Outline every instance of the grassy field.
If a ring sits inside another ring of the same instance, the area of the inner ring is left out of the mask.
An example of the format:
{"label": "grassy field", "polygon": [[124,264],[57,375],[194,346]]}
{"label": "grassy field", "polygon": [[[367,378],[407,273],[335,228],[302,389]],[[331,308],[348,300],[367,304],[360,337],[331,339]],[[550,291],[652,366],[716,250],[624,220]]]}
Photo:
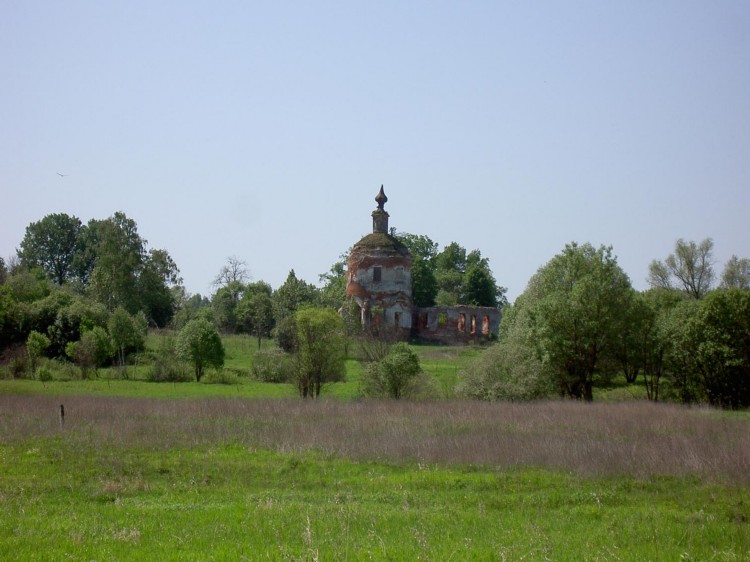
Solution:
{"label": "grassy field", "polygon": [[[0,393],[7,394],[86,395],[171,398],[185,398],[210,396],[268,398],[291,397],[296,396],[296,390],[292,385],[258,382],[253,376],[253,365],[258,348],[257,340],[246,335],[226,336],[222,338],[226,352],[225,365],[221,374],[210,368],[200,383],[194,381],[171,383],[166,382],[154,383],[149,381],[151,358],[175,334],[167,332],[151,332],[147,340],[146,352],[133,359],[124,370],[116,367],[101,368],[87,379],[82,379],[76,366],[52,361],[43,362],[43,366],[53,373],[52,380],[20,379],[12,380],[0,370]],[[432,378],[437,396],[449,398],[454,396],[453,390],[461,367],[482,352],[482,348],[461,346],[449,347],[419,345],[413,347],[420,357],[422,368]],[[351,357],[346,360],[346,381],[324,385],[323,394],[328,397],[349,400],[360,396],[359,379],[362,367],[359,361]],[[272,340],[261,340],[261,350],[267,350],[275,345]]]}
{"label": "grassy field", "polygon": [[[0,560],[683,560],[750,561],[750,414],[635,401],[640,389],[617,384],[600,391],[594,404],[552,401],[529,404],[492,404],[454,400],[453,389],[462,365],[482,352],[481,348],[416,346],[424,370],[431,376],[440,400],[418,402],[358,400],[360,364],[352,359],[347,362],[347,381],[326,386],[323,401],[299,401],[292,385],[261,383],[251,377],[257,342],[244,336],[225,337],[227,356],[224,373],[211,372],[200,382],[148,383],[148,353],[125,373],[103,368],[93,380],[80,380],[70,368],[51,380],[0,380]],[[154,353],[169,335],[150,335],[147,351]],[[64,424],[59,418],[60,404],[65,406]]]}
{"label": "grassy field", "polygon": [[[448,401],[420,403],[226,399],[163,399],[0,395],[0,559],[168,560],[749,560],[750,552],[750,419],[710,411],[640,403],[591,405],[555,402],[521,405]],[[60,427],[59,402],[65,403],[65,424]]]}

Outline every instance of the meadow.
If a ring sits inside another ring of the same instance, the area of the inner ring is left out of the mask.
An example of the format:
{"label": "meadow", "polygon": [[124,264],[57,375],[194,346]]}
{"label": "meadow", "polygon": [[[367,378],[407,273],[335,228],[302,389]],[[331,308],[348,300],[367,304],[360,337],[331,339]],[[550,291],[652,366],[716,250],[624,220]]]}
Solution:
{"label": "meadow", "polygon": [[[229,351],[228,367],[238,373],[236,384],[150,383],[134,372],[124,381],[107,369],[94,380],[0,380],[0,560],[23,560],[750,560],[750,414],[632,400],[589,404],[555,401],[524,404],[470,402],[448,397],[420,402],[362,400],[356,397],[357,364],[350,364],[350,381],[330,386],[329,398],[313,402],[296,399],[290,385],[268,385],[250,380],[240,347]],[[423,366],[446,393],[462,362],[482,352],[478,349],[419,348]]]}

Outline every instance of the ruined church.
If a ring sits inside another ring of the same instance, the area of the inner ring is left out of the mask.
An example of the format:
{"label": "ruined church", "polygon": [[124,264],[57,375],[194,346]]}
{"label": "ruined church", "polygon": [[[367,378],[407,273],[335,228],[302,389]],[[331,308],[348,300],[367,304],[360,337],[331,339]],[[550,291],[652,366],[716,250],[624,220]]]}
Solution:
{"label": "ruined church", "polygon": [[411,272],[413,259],[407,247],[389,232],[389,215],[384,208],[387,199],[382,186],[375,199],[377,207],[372,213],[372,233],[365,236],[353,246],[348,260],[346,294],[356,305],[363,328],[376,330],[383,326],[393,327],[401,332],[402,336],[443,343],[468,343],[486,340],[498,334],[500,315],[499,308],[462,305],[421,308],[413,306]]}

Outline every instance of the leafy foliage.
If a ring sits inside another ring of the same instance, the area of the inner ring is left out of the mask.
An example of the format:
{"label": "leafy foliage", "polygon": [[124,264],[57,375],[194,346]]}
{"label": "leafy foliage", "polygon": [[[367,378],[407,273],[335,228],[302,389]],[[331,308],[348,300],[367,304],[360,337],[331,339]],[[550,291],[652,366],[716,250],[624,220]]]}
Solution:
{"label": "leafy foliage", "polygon": [[56,213],[45,216],[42,220],[30,224],[26,229],[18,255],[22,265],[30,269],[37,267],[41,268],[50,279],[60,286],[74,276],[74,263],[76,256],[80,249],[80,235],[83,227],[79,218],[62,213]]}
{"label": "leafy foliage", "polygon": [[399,342],[392,346],[386,356],[379,361],[369,363],[364,370],[361,381],[362,392],[365,396],[397,399],[402,398],[414,397],[424,386],[425,379],[418,376],[422,373],[419,358],[416,353],[404,342]]}
{"label": "leafy foliage", "polygon": [[522,297],[514,305],[505,308],[501,324],[499,341],[490,347],[463,370],[459,375],[459,382],[456,389],[457,395],[489,401],[522,401],[538,399],[551,396],[558,390],[554,383],[555,377],[550,365],[543,362],[537,352],[532,330],[529,307],[525,306]]}
{"label": "leafy foliage", "polygon": [[32,330],[26,341],[26,347],[29,359],[29,363],[33,377],[35,374],[38,361],[50,344],[49,338],[43,334]]}
{"label": "leafy foliage", "polygon": [[345,356],[344,350],[343,321],[339,315],[331,309],[305,308],[297,311],[295,315],[295,322],[297,330],[297,355],[296,382],[300,398],[319,397],[323,384],[343,380],[345,372],[344,360]]}
{"label": "leafy foliage", "polygon": [[674,287],[673,278],[678,287],[694,298],[699,299],[704,297],[710,289],[714,280],[713,263],[713,242],[711,238],[707,238],[697,245],[694,241],[687,242],[682,239],[677,240],[674,253],[669,255],[663,262],[655,260],[650,264],[648,280],[652,287],[659,287],[668,289]]}
{"label": "leafy foliage", "polygon": [[177,339],[177,353],[180,358],[192,364],[194,368],[196,380],[200,381],[206,367],[211,366],[219,370],[224,364],[225,352],[219,333],[211,323],[204,319],[199,318],[190,321],[180,332]]}

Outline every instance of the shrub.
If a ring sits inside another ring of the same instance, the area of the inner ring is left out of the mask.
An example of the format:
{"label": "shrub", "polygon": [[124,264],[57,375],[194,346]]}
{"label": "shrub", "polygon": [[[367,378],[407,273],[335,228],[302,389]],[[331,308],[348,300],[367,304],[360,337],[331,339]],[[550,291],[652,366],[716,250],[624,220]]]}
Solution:
{"label": "shrub", "polygon": [[294,371],[293,358],[280,348],[276,347],[268,350],[258,351],[254,356],[252,372],[254,378],[260,382],[275,383],[282,383],[290,380]]}
{"label": "shrub", "polygon": [[163,337],[159,349],[153,353],[151,360],[151,367],[147,376],[150,381],[155,382],[188,382],[192,379],[192,375],[186,363],[180,360],[177,354],[174,338]]}
{"label": "shrub", "polygon": [[401,342],[392,346],[386,355],[380,361],[368,363],[363,372],[361,380],[361,390],[363,395],[369,397],[408,398],[423,397],[434,394],[429,378],[423,375],[418,356],[407,344]]}
{"label": "shrub", "polygon": [[206,384],[219,384],[232,385],[239,384],[239,379],[237,375],[227,370],[221,369],[206,374],[202,381]]}
{"label": "shrub", "polygon": [[211,366],[219,370],[224,365],[225,351],[220,337],[215,327],[208,321],[200,318],[189,321],[178,335],[176,346],[177,356],[193,365],[197,382],[203,377],[205,366]]}
{"label": "shrub", "polygon": [[26,346],[32,378],[34,377],[38,361],[50,344],[50,340],[47,336],[36,331],[32,330],[29,335],[26,342]]}

